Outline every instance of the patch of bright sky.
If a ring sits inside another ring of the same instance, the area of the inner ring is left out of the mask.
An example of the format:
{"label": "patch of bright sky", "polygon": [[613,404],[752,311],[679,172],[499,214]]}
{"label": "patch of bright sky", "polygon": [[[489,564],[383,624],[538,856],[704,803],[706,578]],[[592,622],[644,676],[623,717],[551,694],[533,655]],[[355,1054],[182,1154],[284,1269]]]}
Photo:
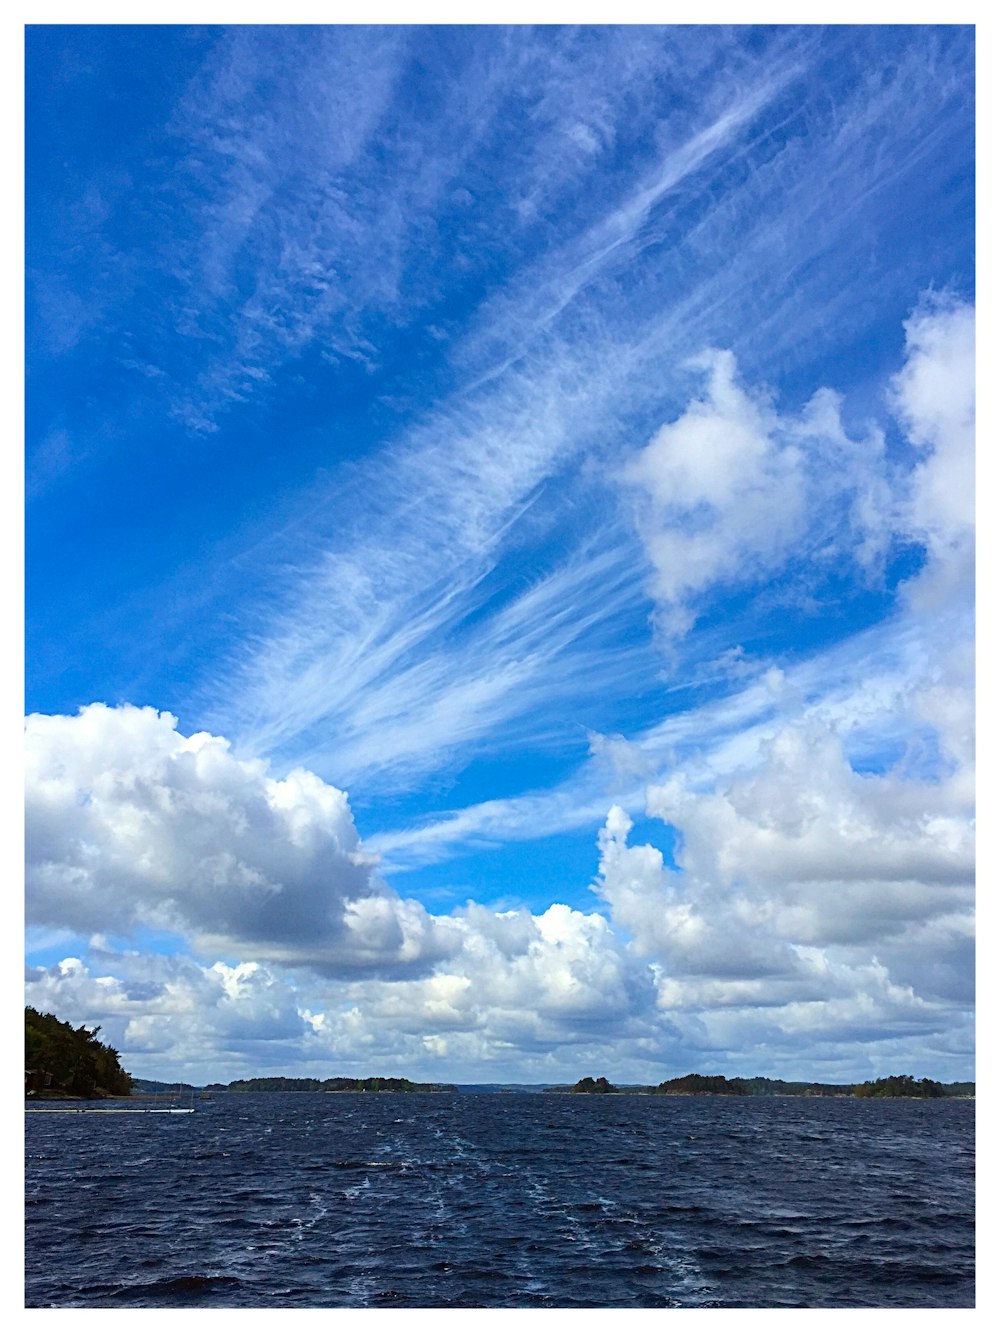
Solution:
{"label": "patch of bright sky", "polygon": [[185,937],[171,932],[140,927],[127,936],[104,935],[99,937],[73,933],[67,930],[55,930],[28,926],[25,935],[25,959],[29,965],[37,967],[52,966],[68,956],[84,957],[92,950],[133,951],[137,953],[176,954],[182,952],[186,946]]}
{"label": "patch of bright sky", "polygon": [[[492,844],[485,837],[473,852],[447,860],[447,864],[391,873],[392,881],[402,893],[421,899],[438,911],[446,911],[471,899],[489,905],[494,911],[510,911],[525,907],[534,913],[544,912],[556,899],[581,912],[603,911],[602,906],[589,887],[596,875],[598,856],[595,840],[590,847],[575,831],[531,838],[527,850],[516,843]],[[657,820],[640,817],[635,820],[632,835],[634,841],[647,843],[662,850],[666,865],[675,867],[674,854],[680,841],[677,831]]]}

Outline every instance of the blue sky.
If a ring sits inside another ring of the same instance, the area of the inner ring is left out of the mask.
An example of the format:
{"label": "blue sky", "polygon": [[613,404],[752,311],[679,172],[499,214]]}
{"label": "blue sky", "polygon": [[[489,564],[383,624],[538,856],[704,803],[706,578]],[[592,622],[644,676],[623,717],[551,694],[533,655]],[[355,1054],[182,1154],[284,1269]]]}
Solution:
{"label": "blue sky", "polygon": [[972,1077],[974,143],[971,27],[129,27],[29,27],[26,72],[27,1000],[110,1034],[134,1074],[209,1080],[262,1072],[397,1073],[448,1079],[548,1081],[591,1073],[644,1082],[694,1070],[841,1080],[901,1070],[948,1079]]}

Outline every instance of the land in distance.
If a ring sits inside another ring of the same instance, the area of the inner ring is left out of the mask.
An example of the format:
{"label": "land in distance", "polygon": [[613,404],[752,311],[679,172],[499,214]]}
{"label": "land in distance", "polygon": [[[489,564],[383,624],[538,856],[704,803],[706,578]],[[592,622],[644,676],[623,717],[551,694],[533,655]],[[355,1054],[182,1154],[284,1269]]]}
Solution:
{"label": "land in distance", "polygon": [[546,1092],[573,1094],[682,1095],[851,1097],[885,1099],[902,1097],[922,1099],[975,1098],[975,1082],[942,1083],[925,1078],[918,1081],[910,1075],[895,1075],[855,1084],[830,1084],[795,1082],[760,1077],[731,1079],[721,1075],[690,1074],[665,1081],[657,1085],[613,1085],[605,1078],[585,1077],[575,1084],[549,1087]]}

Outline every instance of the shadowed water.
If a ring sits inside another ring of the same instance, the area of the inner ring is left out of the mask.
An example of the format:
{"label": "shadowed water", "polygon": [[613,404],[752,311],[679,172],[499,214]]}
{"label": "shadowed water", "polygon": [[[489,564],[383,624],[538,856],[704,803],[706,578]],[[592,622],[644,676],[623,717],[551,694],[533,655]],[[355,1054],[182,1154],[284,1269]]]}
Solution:
{"label": "shadowed water", "polygon": [[974,1303],[974,1103],[781,1098],[489,1095],[231,1094],[200,1102],[194,1116],[26,1115],[26,1304],[30,1307],[778,1307],[782,1306],[967,1307]]}

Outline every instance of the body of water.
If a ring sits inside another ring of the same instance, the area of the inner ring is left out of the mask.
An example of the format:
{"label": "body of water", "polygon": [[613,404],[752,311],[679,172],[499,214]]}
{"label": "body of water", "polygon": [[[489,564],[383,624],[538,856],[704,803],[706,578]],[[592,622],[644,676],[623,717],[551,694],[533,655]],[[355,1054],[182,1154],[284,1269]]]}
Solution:
{"label": "body of water", "polygon": [[974,1301],[974,1103],[785,1098],[511,1095],[218,1094],[190,1115],[26,1115],[26,1305],[30,1307],[971,1307]]}

